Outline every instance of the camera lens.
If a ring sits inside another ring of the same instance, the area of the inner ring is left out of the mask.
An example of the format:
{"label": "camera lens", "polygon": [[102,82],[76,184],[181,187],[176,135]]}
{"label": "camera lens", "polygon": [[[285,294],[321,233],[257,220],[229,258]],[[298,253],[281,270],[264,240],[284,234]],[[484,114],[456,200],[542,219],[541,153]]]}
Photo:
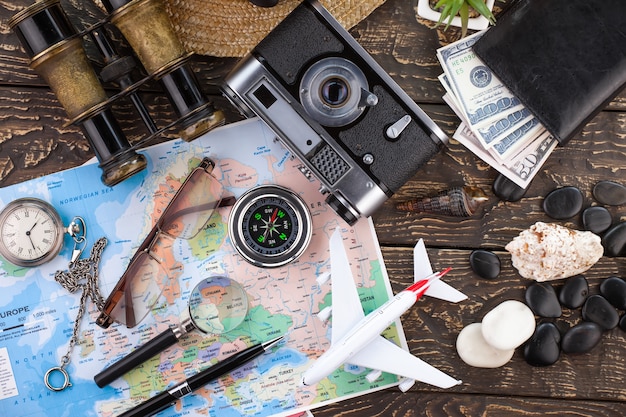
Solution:
{"label": "camera lens", "polygon": [[350,204],[342,198],[338,198],[335,194],[329,194],[326,199],[326,203],[345,221],[350,225],[354,225],[358,219],[358,215],[350,208]]}
{"label": "camera lens", "polygon": [[334,107],[342,105],[349,97],[349,87],[343,79],[334,77],[329,79],[322,84],[320,94],[323,101],[330,106]]}
{"label": "camera lens", "polygon": [[362,93],[368,91],[368,82],[362,70],[354,63],[344,58],[338,57],[328,57],[314,63],[306,70],[300,83],[300,101],[306,113],[321,125],[334,127],[345,126],[357,120],[366,108],[362,105]]}

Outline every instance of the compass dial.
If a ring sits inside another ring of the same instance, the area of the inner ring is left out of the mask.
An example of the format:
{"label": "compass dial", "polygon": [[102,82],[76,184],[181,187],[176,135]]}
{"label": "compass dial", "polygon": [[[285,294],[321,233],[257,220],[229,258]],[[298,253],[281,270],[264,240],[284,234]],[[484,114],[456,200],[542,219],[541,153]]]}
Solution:
{"label": "compass dial", "polygon": [[237,251],[248,261],[256,266],[267,267],[276,267],[281,266],[296,259],[304,252],[310,240],[312,231],[310,214],[303,200],[293,192],[283,187],[272,185],[253,188],[240,197],[231,211],[229,225],[230,236]]}

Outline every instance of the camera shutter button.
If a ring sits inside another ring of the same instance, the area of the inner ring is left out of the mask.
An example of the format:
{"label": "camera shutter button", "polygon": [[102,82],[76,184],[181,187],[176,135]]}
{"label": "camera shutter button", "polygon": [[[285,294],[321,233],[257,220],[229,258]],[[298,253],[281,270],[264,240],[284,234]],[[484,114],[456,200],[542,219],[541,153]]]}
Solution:
{"label": "camera shutter button", "polygon": [[386,134],[387,138],[393,141],[397,139],[410,123],[412,118],[409,115],[405,115],[386,129]]}

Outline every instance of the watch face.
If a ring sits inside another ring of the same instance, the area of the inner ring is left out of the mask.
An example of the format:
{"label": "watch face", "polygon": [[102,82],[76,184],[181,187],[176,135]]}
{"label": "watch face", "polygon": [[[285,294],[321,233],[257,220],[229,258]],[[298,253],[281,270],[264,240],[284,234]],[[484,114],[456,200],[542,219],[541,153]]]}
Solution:
{"label": "watch face", "polygon": [[57,255],[61,248],[63,242],[62,223],[59,216],[52,206],[42,200],[27,198],[13,201],[0,213],[0,254],[13,264],[20,266],[34,266],[45,262]]}

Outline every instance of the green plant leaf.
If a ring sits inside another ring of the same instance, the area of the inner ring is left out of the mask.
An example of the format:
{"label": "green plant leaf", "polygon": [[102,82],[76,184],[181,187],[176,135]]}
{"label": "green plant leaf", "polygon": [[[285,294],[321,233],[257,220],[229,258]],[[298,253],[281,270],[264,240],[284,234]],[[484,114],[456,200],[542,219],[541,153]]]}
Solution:
{"label": "green plant leaf", "polygon": [[452,3],[449,2],[445,4],[444,8],[441,12],[441,14],[436,26],[434,27],[438,27],[445,19],[449,19],[450,22],[453,17],[455,17],[449,15],[451,7],[452,7]]}
{"label": "green plant leaf", "polygon": [[453,5],[450,11],[450,17],[448,23],[445,28],[444,30],[447,30],[451,23],[453,19],[459,12],[459,11],[465,2],[465,0],[454,0]]}
{"label": "green plant leaf", "polygon": [[469,5],[475,10],[483,16],[488,19],[488,20],[491,24],[495,24],[495,18],[492,13],[486,5],[484,0],[466,0]]}
{"label": "green plant leaf", "polygon": [[462,29],[461,36],[462,38],[466,36],[467,34],[469,15],[469,9],[468,5],[465,1],[459,11],[459,14],[462,22],[461,31]]}
{"label": "green plant leaf", "polygon": [[485,0],[440,0],[435,4],[434,9],[437,10],[442,9],[440,13],[440,17],[434,28],[439,27],[445,20],[446,24],[444,30],[447,30],[455,16],[458,14],[461,21],[462,38],[467,35],[469,16],[469,7],[471,7],[487,19],[491,24],[495,24],[495,18],[492,13],[486,5]]}

